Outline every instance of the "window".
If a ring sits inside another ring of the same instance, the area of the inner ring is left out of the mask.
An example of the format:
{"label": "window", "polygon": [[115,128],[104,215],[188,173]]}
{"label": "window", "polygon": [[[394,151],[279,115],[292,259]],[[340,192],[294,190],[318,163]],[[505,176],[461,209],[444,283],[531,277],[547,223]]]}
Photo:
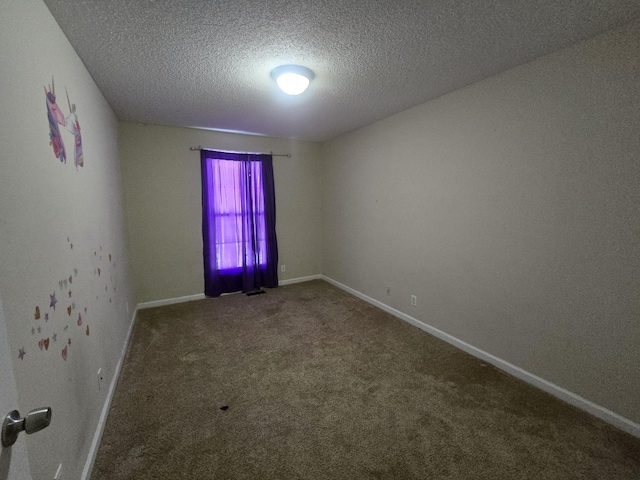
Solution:
{"label": "window", "polygon": [[[245,263],[251,265],[255,261],[263,267],[266,263],[266,249],[264,203],[264,194],[262,184],[262,162],[252,161],[245,163],[228,160],[213,160],[212,176],[211,180],[215,189],[220,194],[215,196],[211,213],[215,219],[216,229],[220,234],[215,238],[216,266],[217,270],[224,270],[241,268]],[[251,204],[249,209],[245,199],[245,189],[241,187],[240,180],[245,167],[248,171],[249,177],[248,200]],[[246,215],[251,215],[249,224],[252,244],[250,248],[245,248],[245,241],[247,237],[242,230],[246,227],[243,221]]]}

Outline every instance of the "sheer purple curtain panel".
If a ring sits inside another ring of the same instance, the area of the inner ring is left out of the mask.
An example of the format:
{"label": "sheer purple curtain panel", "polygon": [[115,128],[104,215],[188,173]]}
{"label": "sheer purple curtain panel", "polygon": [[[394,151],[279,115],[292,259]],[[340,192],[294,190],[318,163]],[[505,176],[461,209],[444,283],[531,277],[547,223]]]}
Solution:
{"label": "sheer purple curtain panel", "polygon": [[220,294],[239,291],[248,292],[264,287],[276,287],[278,283],[277,276],[277,242],[275,230],[275,195],[272,160],[271,155],[239,154],[225,152],[201,150],[203,210],[203,230],[205,295],[216,297]]}

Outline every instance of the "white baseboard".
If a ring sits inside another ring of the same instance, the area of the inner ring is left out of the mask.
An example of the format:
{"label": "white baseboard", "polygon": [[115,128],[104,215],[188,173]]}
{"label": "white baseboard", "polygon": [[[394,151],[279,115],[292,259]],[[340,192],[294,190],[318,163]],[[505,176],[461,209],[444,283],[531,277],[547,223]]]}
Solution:
{"label": "white baseboard", "polygon": [[279,280],[278,282],[279,286],[283,286],[291,284],[300,283],[309,281],[313,280],[322,279],[322,275],[317,274],[319,275],[314,275],[302,277],[294,278],[295,279]]}
{"label": "white baseboard", "polygon": [[166,299],[154,301],[139,303],[136,308],[140,310],[156,307],[169,305],[198,300],[205,299],[206,297],[203,292],[202,294],[198,294]]}
{"label": "white baseboard", "polygon": [[564,401],[585,411],[630,434],[640,438],[640,425],[628,419],[544,379],[461,340],[383,303],[326,276],[320,275],[322,279],[385,311],[470,354],[497,367],[502,370]]}
{"label": "white baseboard", "polygon": [[129,350],[130,342],[138,311],[137,306],[133,314],[119,360],[116,366],[99,420],[81,478],[81,480],[89,480],[104,430],[119,377],[124,360]]}
{"label": "white baseboard", "polygon": [[[139,303],[136,308],[140,310],[151,308],[175,304],[204,299],[207,298],[204,293],[198,294],[153,301]],[[314,280],[323,278],[320,274],[279,281],[279,286],[281,286],[298,283]],[[240,292],[223,293],[222,295],[228,295],[235,294]]]}

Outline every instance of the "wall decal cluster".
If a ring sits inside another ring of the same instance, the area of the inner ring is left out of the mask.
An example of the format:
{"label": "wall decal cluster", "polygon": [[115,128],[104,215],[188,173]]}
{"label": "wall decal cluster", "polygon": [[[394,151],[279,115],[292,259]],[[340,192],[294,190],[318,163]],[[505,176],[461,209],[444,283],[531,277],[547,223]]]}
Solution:
{"label": "wall decal cluster", "polygon": [[[86,254],[82,255],[83,249],[81,243],[67,256],[69,262],[85,265],[85,269],[73,265],[65,268],[66,272],[58,277],[57,286],[40,296],[40,301],[28,308],[29,321],[26,325],[32,339],[18,349],[18,358],[22,361],[35,358],[39,355],[45,355],[53,351],[59,351],[64,362],[72,358],[72,345],[84,338],[90,336],[90,309],[98,309],[112,302],[112,294],[116,292],[116,286],[113,280],[116,263],[112,254],[102,255],[103,246],[101,245],[94,249],[86,249]],[[94,276],[82,274],[87,266],[93,271]],[[60,336],[64,337],[61,348],[56,348]],[[67,244],[71,246],[71,239],[67,236]],[[105,296],[101,294],[104,285]]]}

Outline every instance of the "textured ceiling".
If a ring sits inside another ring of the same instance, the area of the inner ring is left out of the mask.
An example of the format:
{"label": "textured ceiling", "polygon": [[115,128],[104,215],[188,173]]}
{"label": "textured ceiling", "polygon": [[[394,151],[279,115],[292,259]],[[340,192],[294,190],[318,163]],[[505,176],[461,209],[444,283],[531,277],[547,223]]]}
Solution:
{"label": "textured ceiling", "polygon": [[[147,123],[211,128],[317,141],[329,139],[561,48],[640,18],[640,1],[634,0],[315,0],[44,0],[95,80],[119,119]],[[291,98],[279,91],[269,72],[279,64],[302,64],[316,72],[308,92]]]}

